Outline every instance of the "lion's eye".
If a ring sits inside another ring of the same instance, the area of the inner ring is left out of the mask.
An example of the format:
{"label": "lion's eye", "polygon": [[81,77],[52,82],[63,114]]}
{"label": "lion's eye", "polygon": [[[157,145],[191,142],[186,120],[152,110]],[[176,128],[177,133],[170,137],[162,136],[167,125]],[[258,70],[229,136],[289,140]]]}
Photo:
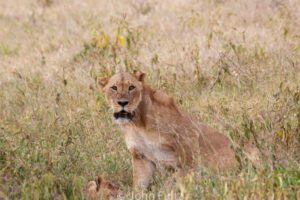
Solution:
{"label": "lion's eye", "polygon": [[117,91],[117,87],[116,86],[112,86],[111,89]]}
{"label": "lion's eye", "polygon": [[133,91],[131,90],[135,89],[135,86],[131,85],[130,87],[129,85],[129,91]]}

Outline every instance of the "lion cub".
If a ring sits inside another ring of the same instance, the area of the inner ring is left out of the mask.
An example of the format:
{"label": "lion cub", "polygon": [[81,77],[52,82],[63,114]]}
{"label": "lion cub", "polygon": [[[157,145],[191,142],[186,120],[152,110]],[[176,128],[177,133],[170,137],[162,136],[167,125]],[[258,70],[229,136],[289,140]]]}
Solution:
{"label": "lion cub", "polygon": [[107,101],[113,111],[113,119],[120,127],[125,139],[128,148],[132,155],[133,175],[133,186],[145,189],[149,187],[155,169],[162,167],[170,168],[180,173],[184,173],[197,164],[208,166],[214,166],[214,168],[224,168],[235,164],[235,154],[231,148],[227,137],[181,111],[170,97],[162,91],[153,89],[144,83],[145,74],[136,70],[134,73],[118,73],[109,78],[105,77],[98,77],[97,82],[101,87]]}

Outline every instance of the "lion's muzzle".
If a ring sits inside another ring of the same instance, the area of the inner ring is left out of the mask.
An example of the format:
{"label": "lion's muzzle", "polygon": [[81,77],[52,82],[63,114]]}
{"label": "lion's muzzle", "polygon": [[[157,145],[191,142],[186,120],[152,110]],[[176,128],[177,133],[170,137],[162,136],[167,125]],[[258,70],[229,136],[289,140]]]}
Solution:
{"label": "lion's muzzle", "polygon": [[133,116],[134,118],[134,113],[127,112],[124,110],[119,111],[121,112],[117,112],[113,114],[113,115],[116,120],[121,119],[125,119],[132,120]]}

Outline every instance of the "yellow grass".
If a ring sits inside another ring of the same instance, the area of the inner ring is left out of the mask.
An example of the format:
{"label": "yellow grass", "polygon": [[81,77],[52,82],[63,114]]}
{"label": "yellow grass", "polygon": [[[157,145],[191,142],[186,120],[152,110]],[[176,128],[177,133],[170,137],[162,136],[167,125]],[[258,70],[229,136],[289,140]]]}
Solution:
{"label": "yellow grass", "polygon": [[[120,183],[129,200],[138,194],[144,199],[158,198],[201,199],[295,199],[300,198],[300,65],[300,0],[277,1],[273,0],[236,1],[208,0],[173,0],[157,1],[153,0],[121,1],[87,0],[83,1],[67,0],[17,0],[7,1],[1,0],[0,5],[0,199],[82,199],[84,185],[99,173]],[[139,69],[147,72],[147,82],[155,87],[163,89],[173,96],[179,107],[199,117],[205,122],[230,136],[234,143],[242,144],[250,140],[260,149],[263,165],[255,167],[236,150],[242,167],[235,172],[215,173],[201,167],[186,180],[176,181],[164,175],[157,176],[151,192],[133,194],[131,190],[131,172],[130,157],[117,126],[111,122],[111,114],[95,84],[95,76]]]}

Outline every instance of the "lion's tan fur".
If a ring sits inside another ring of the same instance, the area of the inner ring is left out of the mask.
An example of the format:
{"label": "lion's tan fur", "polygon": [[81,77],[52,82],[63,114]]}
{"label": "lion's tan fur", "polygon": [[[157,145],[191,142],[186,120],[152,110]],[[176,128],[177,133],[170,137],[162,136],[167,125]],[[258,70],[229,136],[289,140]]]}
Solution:
{"label": "lion's tan fur", "polygon": [[119,190],[119,186],[116,184],[109,181],[105,180],[100,176],[96,176],[95,180],[89,182],[86,187],[85,190],[85,195],[86,199],[92,200],[105,199],[103,200],[115,199],[115,197],[123,195],[122,194]]}
{"label": "lion's tan fur", "polygon": [[[136,72],[132,74],[128,73],[120,73],[115,75],[110,78],[98,78],[98,82],[102,87],[107,100],[114,112],[118,112],[121,108],[119,108],[116,102],[116,98],[125,98],[129,100],[128,108],[126,111],[135,113],[133,118],[130,122],[120,124],[121,131],[123,132],[127,146],[132,155],[133,173],[133,186],[138,187],[147,188],[151,182],[154,170],[165,167],[184,173],[192,168],[196,165],[212,166],[221,169],[235,164],[234,153],[227,137],[180,110],[175,104],[172,98],[162,91],[153,89],[145,84],[143,80],[144,73]],[[129,85],[135,85],[135,92],[128,92]],[[110,88],[113,85],[120,89],[116,92],[112,92]]]}

